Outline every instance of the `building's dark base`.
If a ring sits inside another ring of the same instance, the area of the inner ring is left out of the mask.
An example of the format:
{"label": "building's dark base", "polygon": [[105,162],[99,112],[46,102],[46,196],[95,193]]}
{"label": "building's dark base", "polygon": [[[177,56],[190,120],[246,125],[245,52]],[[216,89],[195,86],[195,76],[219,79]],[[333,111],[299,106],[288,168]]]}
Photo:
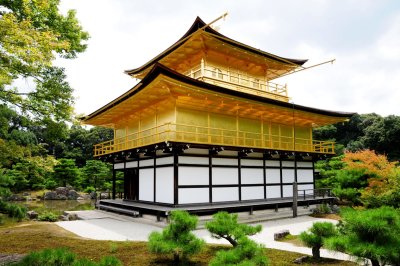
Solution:
{"label": "building's dark base", "polygon": [[[235,212],[249,212],[250,215],[254,211],[272,209],[276,211],[280,208],[289,207],[293,207],[293,198],[280,198],[275,200],[258,200],[241,202],[202,204],[170,205],[162,205],[142,202],[123,200],[100,200],[97,205],[99,209],[126,214],[132,216],[141,216],[144,214],[156,215],[158,218],[163,217],[168,217],[170,212],[174,210],[185,210],[192,214],[201,215],[210,215],[220,211]],[[315,204],[327,203],[331,204],[335,201],[336,197],[311,197],[304,199],[299,199],[297,205],[300,206],[307,206]]]}

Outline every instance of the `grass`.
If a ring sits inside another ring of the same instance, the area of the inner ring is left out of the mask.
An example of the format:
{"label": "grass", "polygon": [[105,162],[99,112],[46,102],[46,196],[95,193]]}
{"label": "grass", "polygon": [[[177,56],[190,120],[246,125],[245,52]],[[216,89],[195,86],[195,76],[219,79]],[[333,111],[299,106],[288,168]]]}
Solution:
{"label": "grass", "polygon": [[[90,260],[98,261],[105,256],[115,256],[126,265],[172,265],[171,257],[167,256],[158,256],[148,252],[147,246],[147,242],[139,242],[127,241],[123,242],[90,240],[82,238],[51,223],[45,222],[24,222],[13,226],[6,226],[0,227],[0,253],[12,254],[23,254],[48,248],[52,248],[65,247],[75,253],[81,258],[86,258]],[[271,249],[266,249],[265,253],[269,260],[269,265],[294,265],[293,260],[304,255],[301,254]],[[207,265],[209,261],[217,251],[229,247],[218,245],[207,245],[205,249],[199,254],[192,257],[188,265]],[[348,266],[357,264],[351,262],[331,260],[325,260],[317,262],[313,261],[301,265],[329,265]]]}

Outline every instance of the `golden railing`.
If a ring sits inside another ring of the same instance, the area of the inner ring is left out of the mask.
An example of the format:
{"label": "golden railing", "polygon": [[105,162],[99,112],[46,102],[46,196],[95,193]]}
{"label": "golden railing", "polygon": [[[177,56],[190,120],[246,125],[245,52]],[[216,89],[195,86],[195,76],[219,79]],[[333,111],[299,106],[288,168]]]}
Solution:
{"label": "golden railing", "polygon": [[228,146],[235,146],[251,148],[260,148],[282,150],[334,154],[334,142],[324,141],[315,141],[307,139],[287,137],[280,135],[274,135],[224,129],[171,123],[167,123],[160,126],[155,127],[112,140],[104,142],[94,145],[94,156],[99,156],[161,142],[166,141],[170,141]]}
{"label": "golden railing", "polygon": [[274,99],[287,102],[289,101],[287,89],[287,85],[282,85],[271,82],[264,79],[255,78],[244,74],[240,74],[236,71],[220,67],[216,67],[203,63],[194,67],[190,70],[184,73],[186,75],[199,80],[216,85],[227,88],[251,94]]}

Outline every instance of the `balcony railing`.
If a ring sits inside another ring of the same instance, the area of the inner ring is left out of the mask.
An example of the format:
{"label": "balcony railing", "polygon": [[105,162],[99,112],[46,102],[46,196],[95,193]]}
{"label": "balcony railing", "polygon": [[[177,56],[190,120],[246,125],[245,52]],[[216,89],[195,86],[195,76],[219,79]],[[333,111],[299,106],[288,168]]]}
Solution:
{"label": "balcony railing", "polygon": [[279,135],[265,134],[216,128],[179,124],[171,123],[167,123],[162,125],[135,133],[119,138],[94,145],[94,156],[99,156],[161,142],[166,141],[173,141],[190,143],[208,144],[226,146],[235,146],[253,148],[260,148],[280,150],[308,152],[330,154],[334,154],[334,142],[324,141],[314,141],[307,139],[287,137]]}
{"label": "balcony railing", "polygon": [[195,79],[230,89],[277,100],[288,102],[289,100],[287,89],[287,85],[282,85],[267,81],[268,80],[251,77],[247,75],[238,73],[237,71],[208,65],[203,62],[201,64],[194,67],[190,70],[184,73],[186,75]]}

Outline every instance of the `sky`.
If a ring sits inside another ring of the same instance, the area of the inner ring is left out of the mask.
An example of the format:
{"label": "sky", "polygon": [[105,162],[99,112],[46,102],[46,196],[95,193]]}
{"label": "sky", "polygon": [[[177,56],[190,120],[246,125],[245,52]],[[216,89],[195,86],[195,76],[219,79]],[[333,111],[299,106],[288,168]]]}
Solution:
{"label": "sky", "polygon": [[330,110],[363,113],[377,113],[383,116],[392,114],[400,116],[400,0],[280,0],[203,0],[199,1],[185,0],[62,0],[60,8],[63,13],[70,9],[75,9],[82,26],[91,36],[86,51],[73,60],[58,59],[56,64],[65,67],[70,85],[74,88],[76,100],[75,110],[78,115],[89,114],[116,98],[134,86],[137,82],[122,71],[139,67],[163,51],[179,39],[189,28],[198,15],[206,22],[210,22],[225,12],[229,13],[225,20],[218,22],[219,32],[240,42],[279,56],[300,59],[309,59],[305,67],[336,58],[334,64],[328,64],[293,74],[274,81],[281,84],[287,83],[289,96],[295,104]]}

